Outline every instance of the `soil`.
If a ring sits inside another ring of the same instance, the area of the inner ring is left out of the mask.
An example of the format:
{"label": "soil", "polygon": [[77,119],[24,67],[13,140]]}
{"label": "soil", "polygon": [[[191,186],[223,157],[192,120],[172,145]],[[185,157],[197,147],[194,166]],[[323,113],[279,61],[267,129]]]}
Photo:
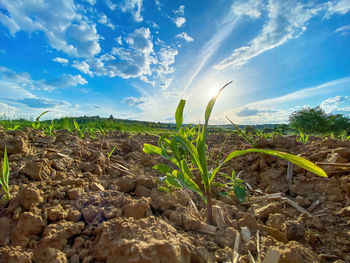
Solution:
{"label": "soil", "polygon": [[[258,262],[263,261],[270,248],[280,252],[280,262],[350,262],[350,169],[336,166],[323,166],[330,178],[321,178],[294,165],[292,180],[287,180],[287,162],[276,158],[260,154],[251,154],[231,160],[222,170],[230,174],[233,168],[250,187],[248,199],[241,203],[233,197],[220,196],[218,190],[214,190],[214,226],[205,225],[205,205],[196,194],[182,189],[167,194],[158,190],[159,173],[151,168],[155,163],[164,162],[160,157],[144,154],[142,150],[144,143],[157,144],[157,137],[150,135],[132,135],[114,132],[105,137],[94,139],[87,137],[83,139],[66,131],[57,131],[55,138],[46,136],[41,131],[29,129],[21,131],[0,132],[0,156],[7,146],[11,170],[10,181],[11,201],[0,201],[0,262],[30,262],[71,263],[108,262],[112,263],[157,262],[232,262],[235,239],[240,234],[239,252],[240,256],[238,262],[251,262],[250,255]],[[314,162],[350,163],[350,143],[338,140],[313,138],[305,145],[298,142],[295,137],[277,136],[272,139],[259,141],[259,147],[279,150],[300,155]],[[209,165],[214,165],[226,136],[228,140],[224,147],[223,156],[234,150],[250,148],[240,139],[231,135],[208,135]],[[116,144],[117,146],[110,159],[106,157]],[[298,210],[290,204],[289,200],[301,206]]]}

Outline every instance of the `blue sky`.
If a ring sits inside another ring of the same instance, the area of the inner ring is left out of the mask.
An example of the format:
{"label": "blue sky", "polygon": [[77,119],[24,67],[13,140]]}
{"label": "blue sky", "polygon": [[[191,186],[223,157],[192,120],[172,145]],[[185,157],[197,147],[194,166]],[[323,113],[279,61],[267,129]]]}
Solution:
{"label": "blue sky", "polygon": [[166,122],[173,122],[175,109],[181,98],[186,98],[185,121],[193,123],[203,122],[204,107],[215,90],[229,81],[234,81],[221,95],[214,108],[212,123],[226,124],[225,115],[240,124],[286,123],[291,112],[306,106],[314,107],[320,105],[326,112],[350,115],[350,0],[310,1],[278,0],[243,0],[239,1],[217,0],[86,0],[82,1],[64,0],[0,0],[0,116],[33,118],[46,110],[50,111],[46,118],[89,115],[112,116],[120,118]]}

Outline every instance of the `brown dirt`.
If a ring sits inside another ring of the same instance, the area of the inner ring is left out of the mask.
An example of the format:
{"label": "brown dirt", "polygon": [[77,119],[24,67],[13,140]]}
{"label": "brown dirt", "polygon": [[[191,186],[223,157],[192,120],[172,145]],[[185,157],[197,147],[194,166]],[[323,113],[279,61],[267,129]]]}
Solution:
{"label": "brown dirt", "polygon": [[[263,260],[269,248],[277,249],[281,255],[280,262],[350,262],[350,170],[330,166],[324,167],[330,178],[320,178],[295,166],[292,182],[286,180],[287,163],[276,158],[259,154],[253,154],[237,157],[222,169],[229,174],[234,168],[254,190],[249,192],[249,199],[244,203],[239,203],[235,198],[219,196],[218,191],[214,190],[215,211],[219,211],[224,218],[214,217],[217,228],[209,234],[203,232],[205,207],[199,197],[189,192],[179,191],[164,193],[157,190],[158,173],[150,168],[155,164],[163,161],[159,157],[143,154],[142,149],[144,143],[156,144],[157,138],[150,135],[135,135],[113,133],[104,138],[94,139],[89,138],[81,139],[65,131],[58,131],[56,137],[46,137],[39,131],[28,129],[24,131],[0,132],[0,153],[2,157],[4,146],[8,148],[11,171],[10,179],[11,201],[0,201],[0,262],[68,262],[72,263],[105,262],[231,262],[235,237],[239,233],[248,231],[252,235],[241,238],[239,249],[240,257],[239,262],[250,262],[248,250],[256,260]],[[350,143],[331,139],[321,140],[316,138],[306,145],[297,142],[296,138],[278,136],[270,140],[260,140],[260,146],[298,154],[315,162],[350,163]],[[224,139],[224,135],[210,135],[208,139],[210,164],[214,165]],[[279,193],[310,211],[312,217],[302,214],[283,199],[258,199],[271,193]],[[233,150],[250,148],[241,139],[230,136],[224,148],[224,156]],[[107,155],[115,144],[117,148],[109,161]],[[189,203],[189,196],[193,201],[197,210]]]}

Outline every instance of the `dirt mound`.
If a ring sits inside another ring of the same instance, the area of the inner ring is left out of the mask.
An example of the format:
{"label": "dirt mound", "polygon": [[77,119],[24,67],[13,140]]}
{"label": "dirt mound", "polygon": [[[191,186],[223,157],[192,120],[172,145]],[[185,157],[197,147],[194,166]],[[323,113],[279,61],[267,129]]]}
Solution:
{"label": "dirt mound", "polygon": [[[11,170],[10,181],[11,201],[0,201],[0,262],[175,262],[232,262],[236,235],[240,236],[238,251],[240,255],[239,262],[250,262],[250,256],[262,261],[272,249],[280,254],[280,262],[350,262],[350,171],[338,164],[350,162],[350,143],[331,139],[323,140],[316,139],[305,145],[299,142],[293,137],[277,137],[259,142],[259,146],[298,154],[314,162],[333,164],[321,166],[327,171],[329,178],[320,178],[297,167],[293,167],[293,178],[287,179],[288,163],[273,157],[256,154],[237,157],[224,166],[222,170],[230,174],[233,168],[249,184],[249,198],[242,204],[235,199],[221,195],[214,189],[214,211],[220,216],[214,216],[215,226],[205,225],[205,206],[198,196],[185,190],[178,190],[171,193],[165,193],[158,190],[159,174],[151,169],[153,165],[162,161],[159,157],[144,154],[141,149],[144,143],[157,144],[156,136],[112,133],[105,137],[94,139],[87,137],[83,139],[65,131],[58,131],[56,137],[47,137],[39,131],[27,129],[23,131],[0,133],[0,155],[7,146]],[[250,147],[235,136],[208,135],[210,165],[214,165],[222,150],[223,156],[236,149],[245,149]],[[109,160],[108,154],[116,144],[116,148]]]}

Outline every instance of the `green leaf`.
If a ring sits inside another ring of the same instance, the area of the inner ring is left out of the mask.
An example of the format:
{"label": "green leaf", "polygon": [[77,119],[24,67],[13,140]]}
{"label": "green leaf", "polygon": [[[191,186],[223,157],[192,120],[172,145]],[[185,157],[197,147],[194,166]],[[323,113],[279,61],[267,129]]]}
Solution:
{"label": "green leaf", "polygon": [[8,185],[10,171],[9,162],[8,164],[7,148],[5,147],[4,155],[3,166],[3,175],[5,184]]}
{"label": "green leaf", "polygon": [[183,172],[185,172],[190,178],[194,178],[194,176],[192,172],[188,166],[185,160],[182,160],[181,163],[182,168]]}
{"label": "green leaf", "polygon": [[159,171],[164,174],[167,174],[169,171],[169,174],[172,170],[168,165],[164,164],[157,164],[155,165],[151,168]]}
{"label": "green leaf", "polygon": [[215,182],[214,181],[213,186],[218,187],[224,188],[227,186],[225,184],[217,182]]}
{"label": "green leaf", "polygon": [[[204,131],[203,131],[202,135],[197,145],[198,158],[202,168],[202,176],[203,182],[206,188],[209,187],[209,178],[207,169],[206,150],[206,145],[204,135]],[[202,128],[204,129],[204,127]]]}
{"label": "green leaf", "polygon": [[80,129],[79,125],[74,118],[73,122],[74,126],[77,131],[80,131]]}
{"label": "green leaf", "polygon": [[188,139],[183,136],[179,134],[175,135],[174,136],[174,137],[176,140],[178,142],[183,146],[190,155],[192,160],[194,164],[199,170],[202,175],[203,175],[203,169],[199,160],[199,156],[196,148]]}
{"label": "green leaf", "polygon": [[166,177],[166,182],[174,187],[179,189],[183,188],[182,184],[179,181],[178,176],[177,178],[178,171],[176,170],[174,170],[171,175],[169,172]]}
{"label": "green leaf", "polygon": [[176,127],[178,131],[181,126],[183,122],[183,112],[186,101],[182,99],[181,99],[176,110],[175,117],[176,123]]}
{"label": "green leaf", "polygon": [[246,192],[245,188],[241,185],[235,185],[233,188],[233,190],[235,194],[235,195],[238,199],[239,201],[243,202],[245,200],[246,196]]}
{"label": "green leaf", "polygon": [[46,111],[42,112],[36,119],[36,122],[38,122],[43,115],[49,112],[50,111]]}
{"label": "green leaf", "polygon": [[108,154],[108,161],[115,150],[117,146],[118,145],[115,145],[111,152]]}
{"label": "green leaf", "polygon": [[301,157],[295,155],[282,152],[274,150],[254,149],[246,149],[248,150],[244,150],[234,151],[229,154],[224,162],[225,163],[234,158],[240,155],[241,155],[254,152],[267,154],[270,155],[278,157],[293,163],[319,176],[324,177],[328,177],[324,170],[320,168],[320,167],[309,161]]}
{"label": "green leaf", "polygon": [[207,200],[204,195],[200,188],[187,174],[177,171],[176,170],[178,180],[182,185],[190,190],[195,192],[200,195],[200,196],[205,203],[207,202]]}
{"label": "green leaf", "polygon": [[209,121],[210,116],[215,103],[218,97],[223,90],[225,88],[230,84],[233,82],[231,81],[226,84],[218,91],[217,95],[212,98],[209,102],[206,107],[205,114],[205,125],[206,127]]}
{"label": "green leaf", "polygon": [[155,154],[162,155],[162,149],[156,146],[149,144],[144,144],[144,146],[143,151],[147,154]]}
{"label": "green leaf", "polygon": [[158,188],[159,191],[169,193],[170,191],[170,189],[168,187],[160,186]]}

